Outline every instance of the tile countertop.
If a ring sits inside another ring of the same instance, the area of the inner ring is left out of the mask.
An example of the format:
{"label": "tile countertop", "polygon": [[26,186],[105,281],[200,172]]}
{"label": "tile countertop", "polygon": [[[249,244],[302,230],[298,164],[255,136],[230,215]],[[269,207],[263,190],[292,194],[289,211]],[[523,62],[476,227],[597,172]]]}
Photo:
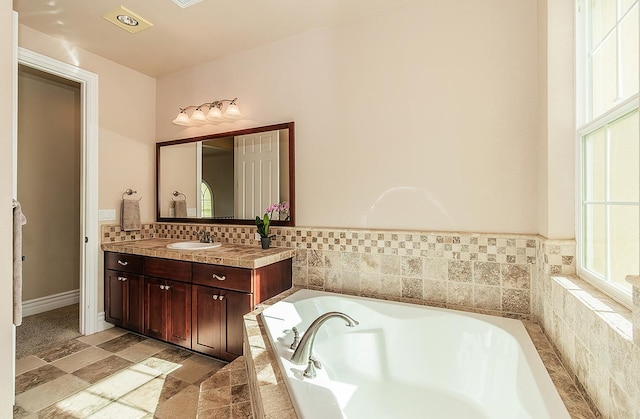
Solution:
{"label": "tile countertop", "polygon": [[221,247],[202,250],[179,250],[167,249],[167,245],[182,240],[153,238],[155,239],[147,239],[108,243],[101,243],[102,250],[106,251],[155,257],[235,267],[255,269],[294,257],[295,250],[275,247],[264,249],[260,247],[241,244],[223,243]]}

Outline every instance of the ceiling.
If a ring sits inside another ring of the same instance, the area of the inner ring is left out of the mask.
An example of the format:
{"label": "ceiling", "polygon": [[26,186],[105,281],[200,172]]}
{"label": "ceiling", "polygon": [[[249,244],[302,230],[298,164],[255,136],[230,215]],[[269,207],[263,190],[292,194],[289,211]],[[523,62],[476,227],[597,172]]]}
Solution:
{"label": "ceiling", "polygon": [[[19,23],[153,77],[159,77],[256,47],[275,42],[303,33],[349,20],[402,3],[408,0],[205,0],[183,9],[169,0],[13,0],[14,9],[19,13]],[[129,33],[102,18],[102,14],[121,5],[152,23],[152,27],[135,34]]]}

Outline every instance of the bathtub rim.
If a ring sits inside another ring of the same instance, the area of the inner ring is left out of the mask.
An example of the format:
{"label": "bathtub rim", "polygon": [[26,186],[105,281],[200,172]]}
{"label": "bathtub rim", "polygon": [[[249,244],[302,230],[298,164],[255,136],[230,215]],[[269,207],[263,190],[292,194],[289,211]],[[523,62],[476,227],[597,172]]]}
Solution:
{"label": "bathtub rim", "polygon": [[[521,320],[446,308],[435,307],[391,300],[382,300],[375,298],[342,294],[331,292],[306,289],[301,289],[279,301],[293,303],[317,297],[335,297],[358,301],[384,304],[397,305],[414,309],[424,309],[454,316],[470,318],[497,327],[515,339],[523,353],[527,365],[532,375],[538,391],[544,402],[545,408],[554,419],[563,415],[565,419],[570,419],[570,415],[555,386],[528,332]],[[292,394],[294,391],[288,379],[283,377],[286,388],[296,413],[303,411]],[[274,347],[275,343],[271,334],[267,332],[267,337],[272,349],[281,373],[285,367],[279,355]],[[264,326],[264,312],[269,308],[265,308],[259,315]],[[306,331],[300,330],[301,335]]]}
{"label": "bathtub rim", "polygon": [[[292,419],[298,418],[279,366],[276,359],[275,352],[269,340],[265,326],[260,315],[264,309],[305,288],[295,286],[290,289],[271,298],[257,305],[255,310],[244,316],[244,352],[250,390],[251,402],[254,418],[259,419],[265,418]],[[572,378],[560,361],[557,351],[537,321],[521,320],[547,370],[554,372],[552,376],[556,389],[570,414],[588,412],[595,418],[592,411],[582,397]],[[464,312],[475,312],[471,307],[467,310],[456,310]],[[346,293],[333,293],[340,295],[356,296]],[[441,308],[435,305],[424,304],[429,307]],[[403,302],[390,297],[389,301]]]}

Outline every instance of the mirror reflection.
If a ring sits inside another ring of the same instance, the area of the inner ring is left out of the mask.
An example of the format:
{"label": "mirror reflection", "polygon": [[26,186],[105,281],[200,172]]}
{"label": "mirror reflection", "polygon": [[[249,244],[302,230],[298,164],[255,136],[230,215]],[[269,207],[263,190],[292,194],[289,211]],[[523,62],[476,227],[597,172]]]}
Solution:
{"label": "mirror reflection", "polygon": [[289,203],[289,209],[286,213],[274,214],[276,220],[280,220],[282,225],[294,225],[294,181],[293,154],[294,131],[293,122],[187,139],[157,143],[157,221],[173,221],[180,219],[196,222],[229,222],[246,224],[254,222],[256,216],[262,217],[266,208],[275,203]]}

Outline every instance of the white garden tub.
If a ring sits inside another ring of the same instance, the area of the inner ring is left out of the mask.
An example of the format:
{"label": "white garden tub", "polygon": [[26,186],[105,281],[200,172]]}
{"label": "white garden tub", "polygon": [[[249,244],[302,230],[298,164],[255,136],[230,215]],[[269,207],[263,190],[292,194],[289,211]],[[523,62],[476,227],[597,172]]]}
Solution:
{"label": "white garden tub", "polygon": [[[511,319],[307,290],[301,290],[263,311],[262,315],[298,416],[305,419],[358,418],[444,418],[448,419],[501,418],[561,419],[570,417],[522,323]],[[293,352],[289,347],[293,339],[292,327],[298,327],[301,336],[315,318],[330,311],[343,312],[359,322],[357,327],[346,327],[344,319],[332,318],[324,323],[317,334],[313,352],[323,365],[312,380],[301,375],[307,365],[294,365],[289,361]]]}

